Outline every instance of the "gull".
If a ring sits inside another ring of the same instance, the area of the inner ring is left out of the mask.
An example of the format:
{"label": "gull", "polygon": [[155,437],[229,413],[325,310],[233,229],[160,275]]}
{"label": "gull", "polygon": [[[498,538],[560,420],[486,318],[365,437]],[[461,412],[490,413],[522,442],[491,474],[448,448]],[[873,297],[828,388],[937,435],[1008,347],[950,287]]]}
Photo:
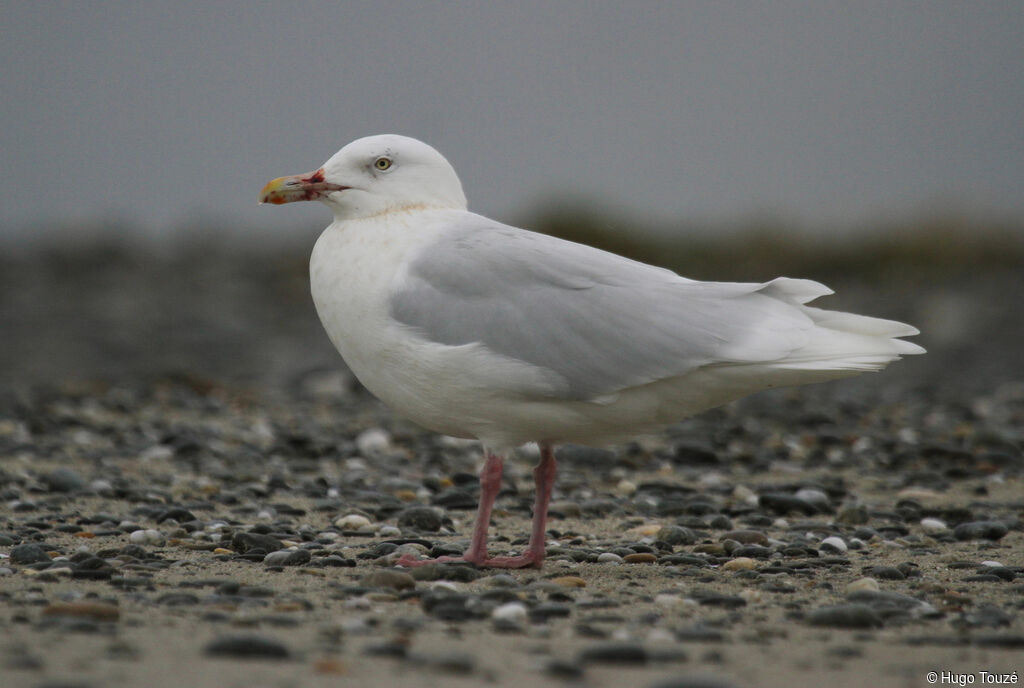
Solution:
{"label": "gull", "polygon": [[[546,515],[556,474],[555,443],[608,444],[657,431],[690,415],[764,389],[818,382],[880,369],[904,355],[924,353],[920,346],[898,338],[919,333],[901,322],[815,308],[805,304],[832,291],[816,281],[781,277],[764,283],[702,282],[581,244],[506,225],[469,211],[460,180],[452,166],[438,151],[421,141],[396,134],[361,138],[345,146],[314,172],[274,179],[261,190],[260,202],[276,204],[317,200],[330,207],[335,219],[318,238],[309,261],[312,298],[326,333],[358,380],[394,411],[437,433],[480,440],[484,453],[479,506],[469,548],[462,556],[422,560],[405,554],[397,563],[412,567],[435,561],[460,561],[495,568],[541,567],[544,557]],[[504,458],[514,447],[533,442],[539,446],[540,460],[533,472],[536,490],[531,533],[527,549],[511,556],[489,556],[486,539],[492,508],[500,488]]]}

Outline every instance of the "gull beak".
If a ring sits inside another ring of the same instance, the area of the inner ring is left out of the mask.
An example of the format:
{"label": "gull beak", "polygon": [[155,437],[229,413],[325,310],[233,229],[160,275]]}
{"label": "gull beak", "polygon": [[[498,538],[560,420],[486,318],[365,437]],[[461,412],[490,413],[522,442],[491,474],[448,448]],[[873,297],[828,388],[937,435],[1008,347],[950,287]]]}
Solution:
{"label": "gull beak", "polygon": [[259,199],[260,203],[283,204],[291,202],[318,200],[335,191],[340,191],[349,188],[344,186],[325,181],[323,168],[310,173],[283,177],[272,180],[264,186],[260,193]]}

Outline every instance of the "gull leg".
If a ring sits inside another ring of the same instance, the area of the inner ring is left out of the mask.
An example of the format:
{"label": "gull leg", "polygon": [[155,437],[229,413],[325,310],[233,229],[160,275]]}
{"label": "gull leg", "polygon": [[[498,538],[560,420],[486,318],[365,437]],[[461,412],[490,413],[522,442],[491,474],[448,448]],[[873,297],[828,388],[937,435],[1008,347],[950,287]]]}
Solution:
{"label": "gull leg", "polygon": [[536,490],[531,536],[526,550],[518,556],[488,558],[486,539],[491,511],[500,486],[502,470],[502,458],[488,452],[487,461],[481,475],[481,495],[477,518],[470,547],[463,557],[444,557],[418,560],[406,555],[396,561],[398,565],[413,567],[435,562],[470,562],[482,567],[501,568],[541,568],[545,554],[545,537],[547,513],[557,468],[552,445],[548,442],[539,442],[541,458],[533,472]]}
{"label": "gull leg", "polygon": [[531,535],[527,549],[521,555],[509,557],[497,557],[486,559],[479,565],[496,568],[541,568],[545,555],[545,537],[547,513],[557,468],[552,445],[548,442],[539,442],[541,458],[533,472],[536,489],[535,502]]}
{"label": "gull leg", "polygon": [[468,562],[484,566],[487,558],[487,534],[493,505],[500,490],[503,467],[503,459],[498,455],[492,453],[485,448],[486,460],[480,475],[481,492],[476,519],[469,549],[460,557],[443,556],[433,559],[416,559],[409,555],[404,555],[395,563],[403,566],[414,567],[437,562]]}

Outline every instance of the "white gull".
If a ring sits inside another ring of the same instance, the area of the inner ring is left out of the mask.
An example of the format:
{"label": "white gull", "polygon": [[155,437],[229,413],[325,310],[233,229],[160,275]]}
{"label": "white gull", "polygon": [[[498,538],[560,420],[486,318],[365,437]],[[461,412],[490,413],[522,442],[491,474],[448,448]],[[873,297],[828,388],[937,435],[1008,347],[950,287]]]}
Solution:
{"label": "white gull", "polygon": [[[433,148],[408,136],[384,135],[359,139],[344,147],[315,172],[272,180],[261,192],[261,202],[323,201],[335,217],[317,241],[309,264],[313,301],[328,336],[362,384],[397,412],[438,433],[481,440],[486,458],[481,475],[481,497],[470,549],[456,560],[492,567],[540,566],[543,560],[546,516],[555,474],[554,443],[594,444],[614,442],[661,429],[687,416],[766,388],[817,382],[880,369],[903,355],[924,353],[920,346],[898,338],[918,333],[914,327],[894,321],[816,308],[804,304],[832,291],[815,281],[781,278],[765,283],[701,282],[587,246],[509,226],[469,212],[460,181],[449,162]],[[486,537],[491,510],[501,483],[503,457],[514,447],[537,441],[542,458],[534,471],[537,492],[529,547],[518,556],[488,557]],[[405,557],[399,563],[416,566],[428,562]]]}

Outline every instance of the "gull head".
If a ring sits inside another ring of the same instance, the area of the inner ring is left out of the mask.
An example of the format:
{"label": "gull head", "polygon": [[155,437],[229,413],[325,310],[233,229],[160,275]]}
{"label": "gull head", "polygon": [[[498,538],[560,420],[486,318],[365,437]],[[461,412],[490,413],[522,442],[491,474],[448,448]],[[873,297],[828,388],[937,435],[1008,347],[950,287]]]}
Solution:
{"label": "gull head", "polygon": [[448,161],[432,147],[415,139],[397,135],[379,135],[359,139],[345,146],[318,169],[309,173],[277,178],[267,184],[260,193],[260,203],[281,204],[298,201],[319,200],[330,206],[337,220],[347,220],[364,218],[391,212],[428,208],[445,208],[466,209],[467,202],[457,175]]}

